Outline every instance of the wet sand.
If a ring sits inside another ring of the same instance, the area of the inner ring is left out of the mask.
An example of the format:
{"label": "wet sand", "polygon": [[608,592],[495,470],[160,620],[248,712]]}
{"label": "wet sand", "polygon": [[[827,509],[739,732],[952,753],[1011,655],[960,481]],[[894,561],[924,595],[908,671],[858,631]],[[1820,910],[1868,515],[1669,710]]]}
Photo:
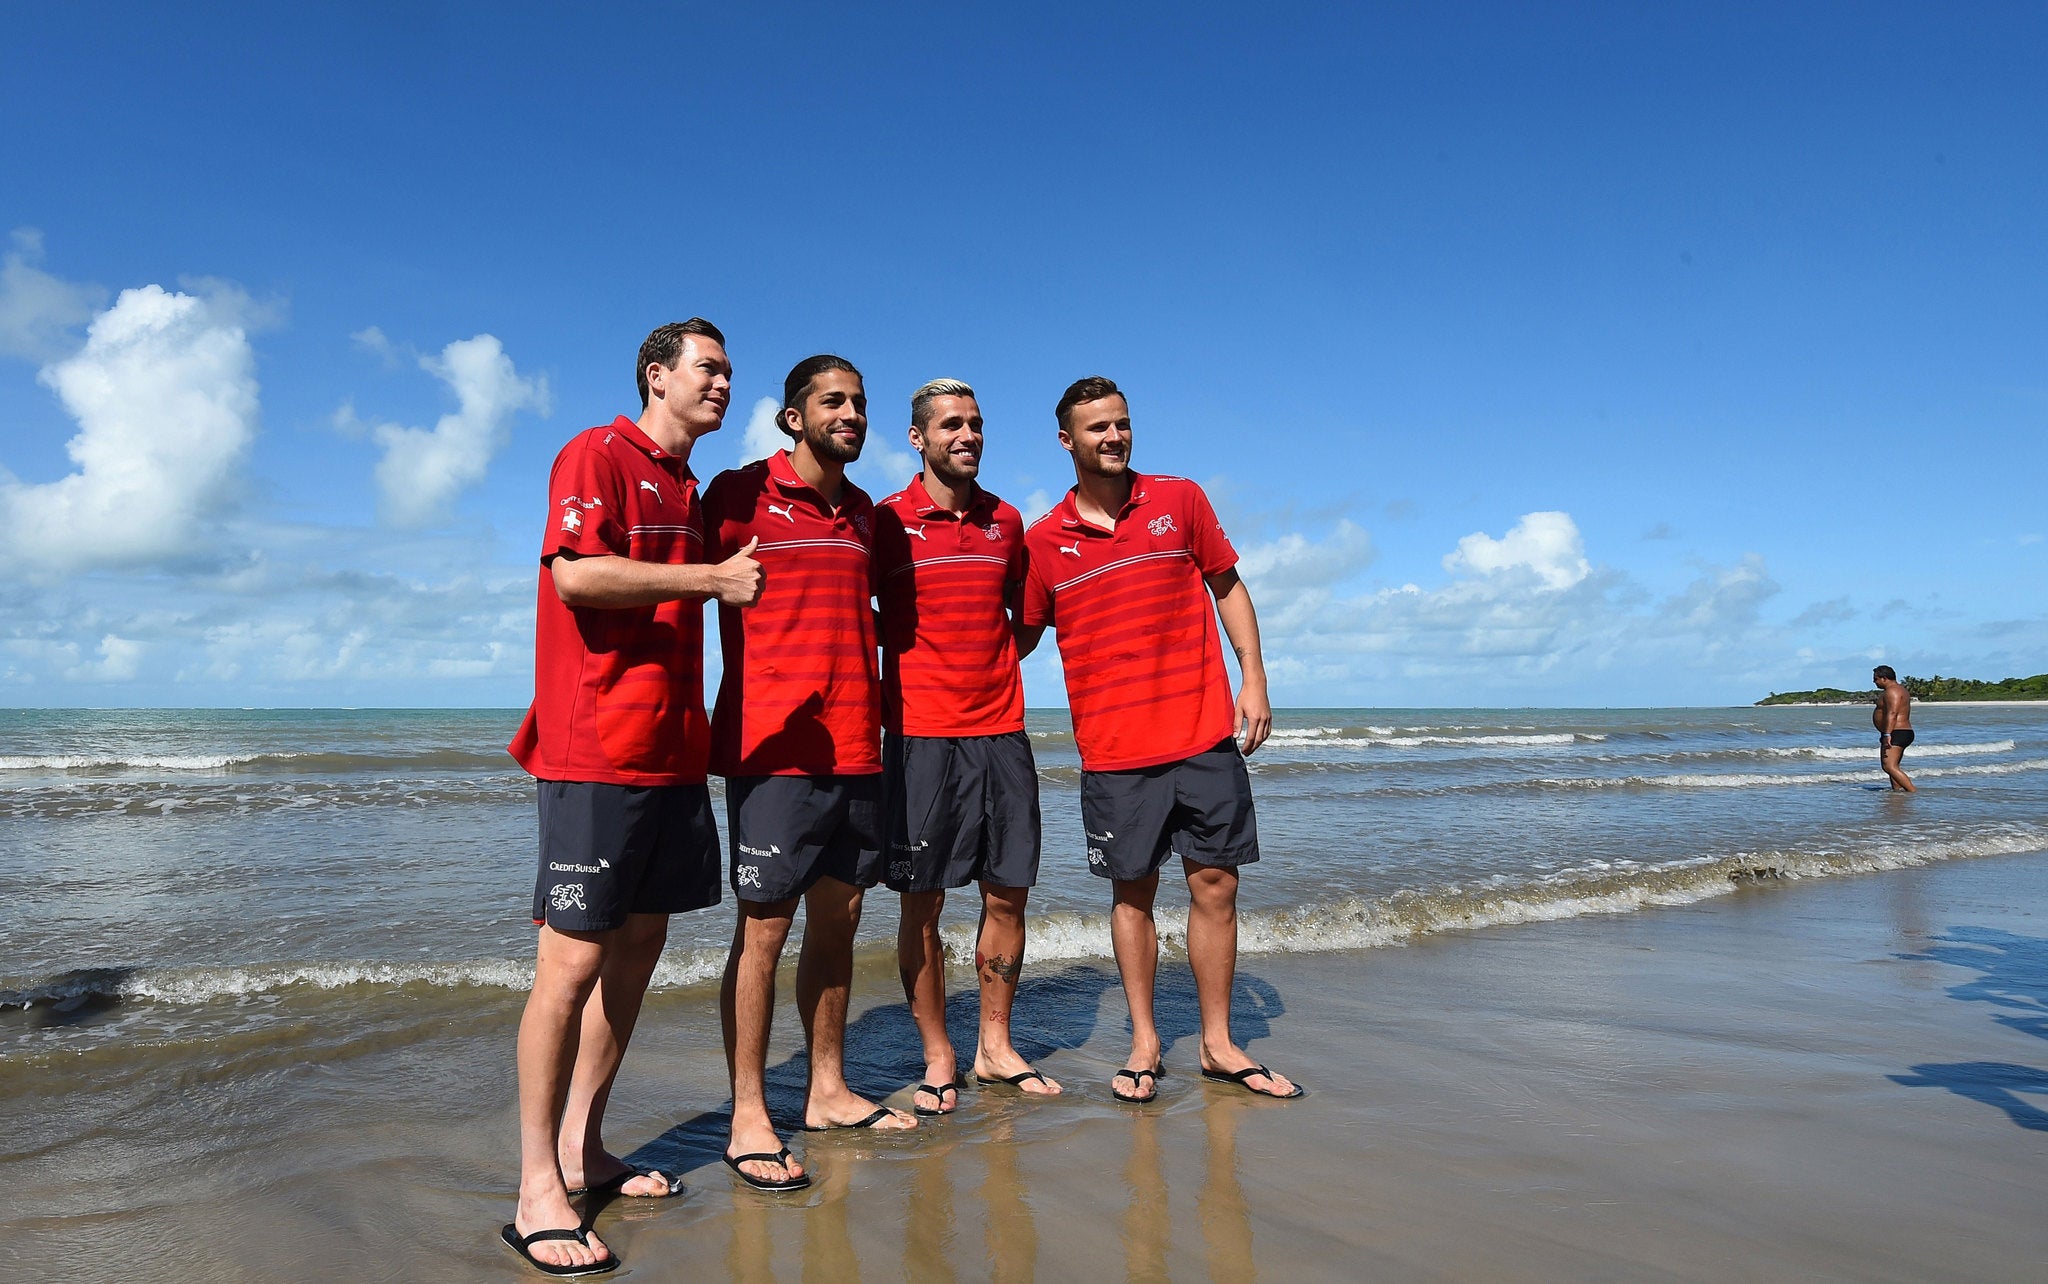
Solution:
{"label": "wet sand", "polygon": [[[1238,1037],[1311,1090],[1298,1103],[1265,1102],[1197,1077],[1192,992],[1177,960],[1162,975],[1161,1020],[1171,1044],[1159,1103],[1134,1110],[1108,1098],[1126,1032],[1112,970],[1098,964],[1027,972],[1016,1027],[1068,1095],[1031,1105],[1002,1090],[965,1090],[961,1112],[910,1135],[797,1136],[817,1184],[789,1197],[739,1189],[719,1162],[723,1074],[705,990],[653,998],[611,1109],[614,1146],[683,1171],[690,1189],[678,1201],[612,1201],[596,1224],[628,1265],[612,1278],[865,1279],[1705,1279],[1806,1277],[1875,1280],[2040,1278],[2048,1268],[2048,1225],[2037,1200],[2048,1151],[2048,853],[1750,889],[1692,906],[1437,936],[1400,949],[1245,957],[1240,970]],[[517,1002],[473,997],[423,1040],[402,1023],[310,1065],[279,1046],[240,1061],[232,1080],[136,1081],[59,1144],[0,1155],[0,1259],[12,1277],[187,1279],[536,1279],[495,1242],[515,1174],[510,1047]],[[913,1036],[890,975],[860,977],[850,1077],[905,1104]],[[777,1102],[785,1118],[800,1108],[795,1032],[786,1022],[775,1041]],[[952,1012],[964,1047],[972,1017],[958,994]],[[63,1099],[41,1094],[9,1108],[54,1109]]]}

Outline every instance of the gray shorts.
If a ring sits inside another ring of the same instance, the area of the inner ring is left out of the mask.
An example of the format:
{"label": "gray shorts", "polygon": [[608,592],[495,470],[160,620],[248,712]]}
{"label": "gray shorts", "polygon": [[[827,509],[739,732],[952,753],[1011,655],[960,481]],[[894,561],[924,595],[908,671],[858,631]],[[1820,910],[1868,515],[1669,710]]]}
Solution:
{"label": "gray shorts", "polygon": [[732,887],[738,900],[769,904],[799,897],[826,875],[859,888],[873,887],[880,874],[880,775],[731,777],[726,783]]}
{"label": "gray shorts", "polygon": [[961,887],[979,879],[1003,887],[1031,887],[1037,878],[1041,832],[1037,773],[1028,737],[1021,731],[1002,735],[969,737],[886,736],[884,788],[887,841],[885,884],[897,892],[921,892]]}
{"label": "gray shorts", "polygon": [[674,914],[716,905],[720,899],[717,832],[706,785],[634,786],[592,782],[540,781],[538,785],[539,861],[531,917],[560,931],[593,932],[615,930],[633,913]]}
{"label": "gray shorts", "polygon": [[1082,772],[1081,801],[1090,872],[1117,881],[1137,881],[1152,875],[1171,854],[1206,866],[1235,867],[1259,860],[1255,815],[1246,767],[1234,739],[1227,738],[1211,749],[1176,762],[1125,771]]}

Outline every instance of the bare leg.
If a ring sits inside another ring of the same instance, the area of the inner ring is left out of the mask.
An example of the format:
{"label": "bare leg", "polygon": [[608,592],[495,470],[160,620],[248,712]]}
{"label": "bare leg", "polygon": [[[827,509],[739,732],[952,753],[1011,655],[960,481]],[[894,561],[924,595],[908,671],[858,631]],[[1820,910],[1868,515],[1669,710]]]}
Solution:
{"label": "bare leg", "polygon": [[1916,792],[1916,786],[1902,769],[1903,747],[1895,745],[1886,745],[1881,748],[1881,767],[1890,780],[1893,791]]}
{"label": "bare leg", "polygon": [[[558,1165],[568,1187],[586,1187],[611,1180],[629,1166],[607,1151],[602,1140],[602,1122],[607,1102],[636,1022],[647,986],[665,945],[668,915],[632,914],[608,948],[598,982],[583,1008],[579,1046],[558,1138]],[[666,1175],[636,1176],[619,1189],[628,1196],[663,1196],[670,1190]]]}
{"label": "bare leg", "polygon": [[[1010,1021],[1025,951],[1025,909],[1029,889],[1000,886],[982,882],[983,907],[976,945],[976,968],[980,986],[980,1027],[974,1066],[976,1074],[992,1078],[1007,1078],[1033,1069],[1013,1048]],[[1049,1079],[1023,1081],[1018,1088],[1029,1095],[1059,1094],[1061,1085]]]}
{"label": "bare leg", "polygon": [[[558,1161],[558,1135],[579,1054],[584,1012],[599,984],[608,948],[617,933],[564,933],[545,926],[540,929],[534,984],[522,1017],[517,1046],[521,1145],[521,1181],[514,1226],[521,1237],[542,1229],[579,1227],[581,1219],[571,1205]],[[540,1241],[529,1249],[536,1259],[554,1265],[589,1266],[606,1260],[611,1254],[594,1233],[586,1246],[570,1241]]]}
{"label": "bare leg", "polygon": [[[1161,1047],[1154,1019],[1154,995],[1158,956],[1158,943],[1153,911],[1159,877],[1156,871],[1144,879],[1113,882],[1112,943],[1129,1010],[1132,1027],[1132,1045],[1126,1068],[1151,1070],[1160,1063]],[[1142,1095],[1134,1090],[1128,1096]]]}
{"label": "bare leg", "polygon": [[[1230,1029],[1230,1013],[1237,945],[1236,899],[1239,880],[1235,869],[1203,865],[1184,859],[1191,897],[1187,934],[1188,952],[1196,983],[1201,1021],[1201,1061],[1204,1069],[1233,1072],[1259,1064],[1234,1043]],[[1269,1074],[1251,1078],[1249,1086],[1283,1096],[1293,1092],[1293,1084],[1279,1074]]]}
{"label": "bare leg", "polygon": [[[765,1099],[765,1069],[775,1000],[776,968],[798,904],[794,898],[772,903],[740,901],[738,918],[720,993],[720,1013],[734,1107],[727,1155],[777,1152],[783,1147],[770,1119]],[[802,1165],[793,1159],[783,1164],[752,1160],[743,1168],[761,1180],[780,1181],[802,1175]]]}
{"label": "bare leg", "polygon": [[[863,893],[860,889],[829,876],[821,878],[805,896],[807,922],[797,970],[797,1004],[809,1046],[809,1080],[805,1122],[813,1128],[856,1122],[876,1109],[876,1104],[851,1092],[843,1077],[843,1043],[851,981],[853,940],[858,924]],[[915,1117],[893,1110],[876,1128],[915,1128]]]}
{"label": "bare leg", "polygon": [[[906,999],[922,1040],[925,1063],[923,1084],[942,1089],[952,1085],[958,1073],[956,1056],[945,1023],[944,953],[938,925],[946,896],[942,890],[902,894],[898,941],[899,971]],[[912,1099],[923,1109],[949,1113],[957,1107],[957,1093],[935,1094],[921,1087]]]}

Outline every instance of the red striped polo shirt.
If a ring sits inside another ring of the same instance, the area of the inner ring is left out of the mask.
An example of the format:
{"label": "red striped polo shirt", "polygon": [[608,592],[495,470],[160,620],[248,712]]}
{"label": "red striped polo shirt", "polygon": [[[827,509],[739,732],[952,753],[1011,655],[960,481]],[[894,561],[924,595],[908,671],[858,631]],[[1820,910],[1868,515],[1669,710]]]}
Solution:
{"label": "red striped polo shirt", "polygon": [[1223,660],[1216,613],[1204,579],[1227,570],[1238,560],[1200,487],[1184,478],[1133,474],[1133,489],[1113,532],[1086,522],[1078,514],[1073,491],[1026,532],[1028,560],[1022,608],[1025,625],[1050,625],[1057,633],[1077,747],[1087,770],[1115,772],[1177,761],[1207,750],[1234,733],[1234,704]]}
{"label": "red striped polo shirt", "polygon": [[541,779],[646,786],[704,783],[710,736],[702,695],[703,598],[624,608],[572,607],[562,601],[553,582],[553,560],[559,555],[611,555],[667,564],[702,562],[702,528],[694,477],[685,461],[657,447],[631,419],[621,416],[609,425],[589,429],[571,440],[556,457],[549,479],[549,518],[542,548],[537,601],[534,699],[508,750],[526,771]]}
{"label": "red striped polo shirt", "polygon": [[882,633],[884,725],[894,733],[924,737],[1007,735],[1024,727],[1024,701],[1012,623],[1006,607],[1024,572],[1022,517],[1015,508],[978,486],[964,515],[934,503],[919,474],[907,487],[878,504],[875,548]]}
{"label": "red striped polo shirt", "polygon": [[866,493],[847,480],[837,511],[797,475],[786,450],[767,459],[717,475],[704,492],[704,522],[710,559],[725,560],[756,536],[765,581],[760,601],[746,609],[720,604],[719,628],[724,669],[712,723],[712,771],[725,776],[873,774],[881,770],[879,739],[879,680],[873,612],[871,556],[875,508]]}

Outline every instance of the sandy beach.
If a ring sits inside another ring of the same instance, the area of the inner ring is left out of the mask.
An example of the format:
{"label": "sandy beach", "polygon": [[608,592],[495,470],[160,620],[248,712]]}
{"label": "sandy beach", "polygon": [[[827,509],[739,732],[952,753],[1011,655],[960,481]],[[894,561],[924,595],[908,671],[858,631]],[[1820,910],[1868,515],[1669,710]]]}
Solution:
{"label": "sandy beach", "polygon": [[[2048,853],[1761,887],[1689,906],[1439,935],[1399,949],[1246,957],[1240,972],[1239,1039],[1311,1088],[1299,1103],[1263,1102],[1197,1078],[1186,970],[1169,964],[1160,1001],[1168,1064],[1159,1104],[1132,1110],[1108,1099],[1124,1036],[1120,992],[1099,962],[1027,972],[1017,1029],[1069,1094],[1042,1106],[984,1089],[918,1135],[797,1137],[819,1181],[802,1195],[772,1197],[737,1188],[718,1161],[722,1075],[702,986],[654,995],[611,1111],[614,1146],[683,1171],[690,1189],[676,1202],[613,1201],[595,1220],[634,1278],[1196,1279],[2021,1279],[2048,1270],[2048,1230],[2037,1201],[2048,1131]],[[417,1002],[450,1007],[437,1038],[355,1032],[345,1054],[310,1059],[255,1041],[222,1077],[164,1083],[136,1074],[113,1118],[55,1124],[61,1142],[0,1157],[10,1197],[0,1236],[16,1279],[500,1279],[529,1277],[495,1241],[515,1176],[510,1045],[518,1002],[420,989]],[[869,972],[857,984],[851,1077],[869,1090],[901,1089],[912,1043],[892,979]],[[793,1029],[775,1042],[781,1110],[797,1104]],[[60,1100],[56,1080],[16,1082],[27,1116]],[[210,1117],[207,1146],[160,1144]]]}

